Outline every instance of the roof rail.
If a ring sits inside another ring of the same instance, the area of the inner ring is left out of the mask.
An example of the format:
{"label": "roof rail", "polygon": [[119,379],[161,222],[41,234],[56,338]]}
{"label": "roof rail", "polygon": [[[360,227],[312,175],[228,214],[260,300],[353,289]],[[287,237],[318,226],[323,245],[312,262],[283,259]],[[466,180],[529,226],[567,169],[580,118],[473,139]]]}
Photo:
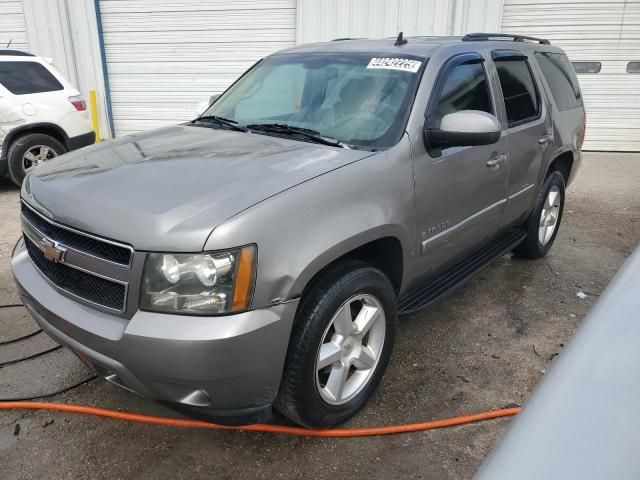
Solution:
{"label": "roof rail", "polygon": [[546,45],[550,45],[549,40],[545,39],[517,34],[497,33],[469,33],[462,38],[462,41],[487,41],[491,39],[498,39],[509,40],[517,42],[531,41]]}
{"label": "roof rail", "polygon": [[0,56],[35,56],[35,55],[26,51],[15,49],[10,49],[0,48]]}

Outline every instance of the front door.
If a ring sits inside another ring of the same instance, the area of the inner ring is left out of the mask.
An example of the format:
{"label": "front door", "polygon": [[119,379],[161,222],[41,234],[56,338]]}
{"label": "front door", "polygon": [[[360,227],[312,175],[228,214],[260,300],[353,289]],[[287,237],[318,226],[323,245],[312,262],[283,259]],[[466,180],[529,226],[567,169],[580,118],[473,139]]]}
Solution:
{"label": "front door", "polygon": [[[496,144],[482,146],[445,148],[438,152],[424,150],[421,144],[414,157],[416,215],[421,255],[418,264],[419,274],[430,274],[461,258],[489,240],[497,232],[506,202],[507,162],[507,142],[503,135]],[[426,119],[430,126],[438,127],[443,116],[461,110],[478,110],[497,115],[496,103],[490,89],[483,57],[476,53],[465,53],[451,58],[442,68],[430,99]]]}

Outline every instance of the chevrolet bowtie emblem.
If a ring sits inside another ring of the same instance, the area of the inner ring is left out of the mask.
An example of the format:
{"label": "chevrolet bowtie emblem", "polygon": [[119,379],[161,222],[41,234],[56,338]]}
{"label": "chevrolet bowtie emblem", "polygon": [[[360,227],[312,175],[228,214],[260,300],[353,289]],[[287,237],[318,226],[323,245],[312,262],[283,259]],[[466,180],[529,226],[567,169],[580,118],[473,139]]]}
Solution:
{"label": "chevrolet bowtie emblem", "polygon": [[65,252],[65,249],[60,248],[57,244],[47,239],[43,238],[39,246],[41,251],[46,259],[53,262],[58,262],[62,260]]}

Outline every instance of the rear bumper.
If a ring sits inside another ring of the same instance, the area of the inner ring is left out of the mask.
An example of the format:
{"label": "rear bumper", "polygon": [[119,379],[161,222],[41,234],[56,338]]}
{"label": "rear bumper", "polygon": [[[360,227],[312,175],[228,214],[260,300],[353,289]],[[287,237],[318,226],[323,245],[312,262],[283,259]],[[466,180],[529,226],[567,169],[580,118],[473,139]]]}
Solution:
{"label": "rear bumper", "polygon": [[23,303],[42,329],[57,342],[73,351],[86,365],[111,382],[144,396],[164,402],[182,411],[222,423],[249,423],[266,420],[278,391],[292,324],[298,301],[294,301],[236,315],[204,317],[158,314],[139,311],[129,320],[103,313],[73,301],[55,290],[34,267],[25,250],[19,246],[12,257],[12,268]]}
{"label": "rear bumper", "polygon": [[96,139],[94,130],[84,134],[69,138],[67,144],[69,151],[71,151],[87,146],[94,144]]}
{"label": "rear bumper", "polygon": [[574,157],[568,181],[566,186],[568,187],[574,180],[582,164],[583,154],[581,151],[577,151]]}

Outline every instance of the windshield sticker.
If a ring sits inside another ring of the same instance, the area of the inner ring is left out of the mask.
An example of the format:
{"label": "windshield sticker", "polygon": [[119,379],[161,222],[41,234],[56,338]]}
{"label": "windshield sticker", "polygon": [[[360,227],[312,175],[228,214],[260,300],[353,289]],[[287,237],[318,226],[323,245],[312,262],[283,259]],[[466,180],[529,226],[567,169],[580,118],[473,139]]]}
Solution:
{"label": "windshield sticker", "polygon": [[404,71],[414,73],[418,71],[422,63],[421,61],[402,58],[372,58],[367,66],[367,69],[384,69]]}

